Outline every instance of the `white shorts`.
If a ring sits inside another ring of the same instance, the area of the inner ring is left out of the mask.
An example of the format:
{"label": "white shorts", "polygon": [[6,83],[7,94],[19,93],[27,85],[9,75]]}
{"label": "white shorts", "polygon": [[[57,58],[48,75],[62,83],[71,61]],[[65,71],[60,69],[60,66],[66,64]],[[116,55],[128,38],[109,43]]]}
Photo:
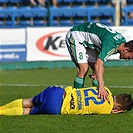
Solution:
{"label": "white shorts", "polygon": [[72,61],[77,64],[82,63],[86,63],[91,62],[95,63],[97,59],[99,52],[98,52],[87,47],[85,47],[79,42],[75,39],[74,40],[70,31],[69,31],[66,36],[66,41],[67,47],[71,57]]}

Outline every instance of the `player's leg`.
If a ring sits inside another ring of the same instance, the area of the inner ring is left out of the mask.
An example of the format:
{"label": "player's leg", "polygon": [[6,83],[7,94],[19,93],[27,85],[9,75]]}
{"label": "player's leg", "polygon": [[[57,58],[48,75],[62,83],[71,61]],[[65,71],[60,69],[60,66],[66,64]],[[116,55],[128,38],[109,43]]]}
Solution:
{"label": "player's leg", "polygon": [[15,100],[11,102],[0,107],[0,115],[23,115],[23,110],[22,103],[22,99],[18,99],[16,100]]}
{"label": "player's leg", "polygon": [[92,80],[92,86],[98,86],[99,85],[97,80],[96,75],[94,71],[94,65],[95,63],[90,62],[89,65],[92,69],[93,71],[94,72],[90,75],[89,76]]}
{"label": "player's leg", "polygon": [[84,86],[85,79],[87,72],[88,74],[89,66],[87,60],[86,53],[86,49],[83,45],[79,44],[78,45],[78,41],[76,45],[75,46],[75,50],[74,48],[72,55],[73,53],[74,59],[74,61],[77,67],[78,71],[76,76],[74,80],[74,87],[77,88],[83,88]]}
{"label": "player's leg", "polygon": [[4,115],[8,116],[13,115],[23,115],[23,108],[19,107],[13,107],[15,108],[3,109],[5,110],[0,110],[0,115]]}
{"label": "player's leg", "polygon": [[54,86],[50,86],[48,87],[40,93],[34,97],[33,97],[32,101],[34,106],[31,111],[30,114],[30,115],[41,114],[60,114],[61,110],[61,108],[63,97],[65,92],[63,88]]}
{"label": "player's leg", "polygon": [[31,115],[35,114],[39,114],[40,112],[40,107],[43,103],[45,97],[44,96],[51,87],[50,86],[48,87],[44,90],[38,94],[33,97],[33,98],[28,100],[28,103],[26,99],[26,101],[24,101],[24,107],[30,107],[31,105],[32,108],[29,114]]}
{"label": "player's leg", "polygon": [[61,114],[61,109],[64,95],[65,91],[63,88],[55,86],[53,86],[47,89],[47,92],[43,93],[44,94],[43,96],[45,100],[44,99],[42,106],[41,104],[41,108],[40,113],[43,114]]}
{"label": "player's leg", "polygon": [[11,102],[7,104],[0,107],[0,115],[24,115],[29,114],[29,113],[31,110],[33,106],[32,102],[32,98],[28,98],[30,99],[18,99]]}
{"label": "player's leg", "polygon": [[2,110],[10,108],[18,107],[22,107],[22,99],[19,99],[15,100],[11,102],[0,107],[1,111]]}
{"label": "player's leg", "polygon": [[84,46],[80,44],[79,43],[78,41],[74,40],[70,32],[68,32],[66,36],[66,42],[68,50],[70,54],[72,60],[75,64],[77,66],[77,70],[78,70],[77,74],[74,80],[74,87],[76,88],[80,88],[84,87],[85,77],[88,71],[88,64],[86,56],[86,50]]}
{"label": "player's leg", "polygon": [[98,86],[98,82],[95,74],[95,67],[94,66],[97,59],[99,53],[96,51],[92,50],[88,48],[87,51],[88,63],[91,68],[93,71],[92,75],[90,75],[90,78],[92,78],[92,86]]}
{"label": "player's leg", "polygon": [[80,63],[76,65],[78,66],[77,67],[78,71],[76,76],[74,80],[74,87],[77,88],[83,88],[84,86],[85,78],[88,71],[88,63]]}
{"label": "player's leg", "polygon": [[72,45],[72,47],[70,47],[70,53],[72,60],[75,64],[77,68],[77,74],[74,80],[74,87],[77,88],[83,88],[84,86],[85,78],[88,71],[88,65],[86,57],[86,49],[83,47],[85,46],[79,45],[79,47],[75,46],[77,45]]}

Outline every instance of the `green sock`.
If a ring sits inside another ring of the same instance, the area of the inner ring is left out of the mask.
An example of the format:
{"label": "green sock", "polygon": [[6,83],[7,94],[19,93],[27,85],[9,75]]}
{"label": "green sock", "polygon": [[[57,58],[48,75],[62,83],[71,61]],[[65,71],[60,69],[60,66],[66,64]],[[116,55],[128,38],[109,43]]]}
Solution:
{"label": "green sock", "polygon": [[98,87],[99,86],[98,81],[93,79],[92,82],[92,86],[94,86]]}
{"label": "green sock", "polygon": [[74,88],[83,88],[84,86],[84,80],[86,79],[82,78],[79,78],[81,77],[76,76],[74,82]]}

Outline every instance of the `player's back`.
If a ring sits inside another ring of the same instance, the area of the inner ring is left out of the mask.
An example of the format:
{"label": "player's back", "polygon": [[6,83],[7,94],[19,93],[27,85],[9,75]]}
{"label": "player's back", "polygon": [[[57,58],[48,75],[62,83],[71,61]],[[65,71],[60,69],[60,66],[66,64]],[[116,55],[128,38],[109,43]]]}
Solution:
{"label": "player's back", "polygon": [[98,99],[97,95],[98,93],[98,88],[94,87],[84,88],[80,89],[76,89],[69,86],[65,89],[66,93],[66,96],[63,102],[61,112],[63,114],[94,114],[110,114],[113,107],[113,100],[111,92],[106,88],[109,93],[109,100],[103,101],[105,100]]}
{"label": "player's back", "polygon": [[83,43],[87,45],[85,46],[89,46],[89,44],[102,45],[102,42],[105,41],[112,40],[112,42],[116,44],[116,45],[125,42],[125,39],[121,34],[114,30],[110,28],[110,27],[100,23],[98,23],[87,22],[76,26],[75,26],[72,28],[70,30],[77,40],[81,43]]}

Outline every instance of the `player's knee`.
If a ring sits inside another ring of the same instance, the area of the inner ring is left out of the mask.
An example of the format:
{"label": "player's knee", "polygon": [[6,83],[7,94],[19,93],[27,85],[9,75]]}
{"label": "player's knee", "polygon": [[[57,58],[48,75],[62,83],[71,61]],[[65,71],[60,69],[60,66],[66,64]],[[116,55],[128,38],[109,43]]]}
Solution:
{"label": "player's knee", "polygon": [[88,66],[86,65],[81,67],[80,66],[79,70],[82,74],[86,74],[88,71]]}

